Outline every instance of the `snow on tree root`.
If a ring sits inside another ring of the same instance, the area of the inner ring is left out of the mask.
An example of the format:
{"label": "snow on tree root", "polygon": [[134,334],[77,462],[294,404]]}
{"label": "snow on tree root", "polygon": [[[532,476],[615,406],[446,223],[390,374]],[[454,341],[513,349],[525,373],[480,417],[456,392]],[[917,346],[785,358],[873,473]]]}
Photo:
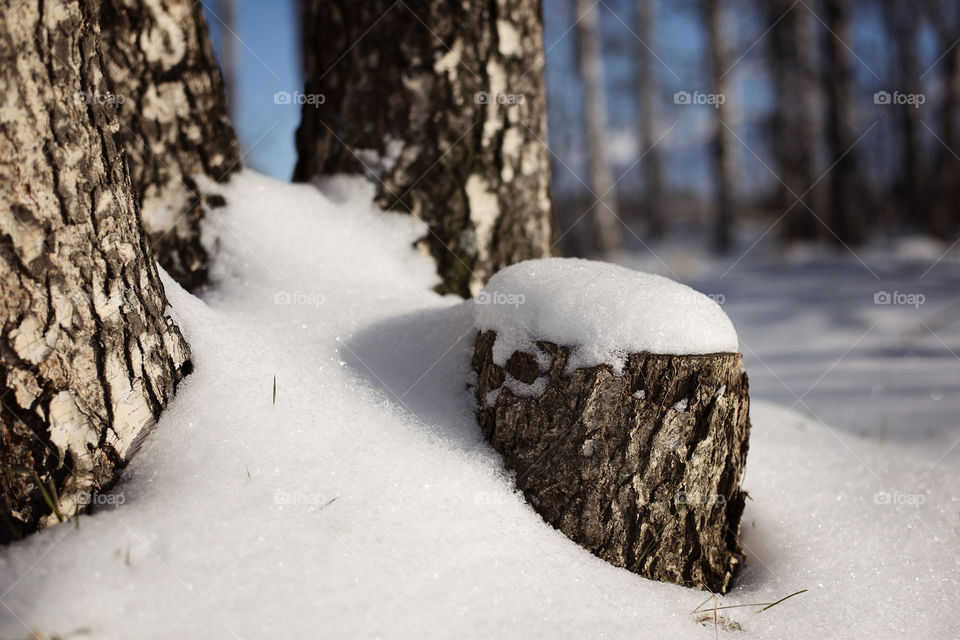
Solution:
{"label": "snow on tree root", "polygon": [[[740,485],[748,449],[749,411],[748,377],[742,369],[742,355],[732,352],[665,354],[632,351],[635,345],[659,339],[660,346],[729,347],[737,338],[719,306],[724,324],[697,296],[712,301],[680,285],[589,261],[548,260],[512,267],[491,279],[488,290],[501,286],[503,295],[527,296],[521,303],[490,313],[494,295],[479,301],[473,369],[477,372],[477,416],[485,437],[516,473],[516,484],[546,521],[599,557],[647,577],[726,593],[743,557],[738,539],[745,494]],[[680,312],[685,303],[693,305],[685,324],[652,326],[643,322],[625,342],[629,350],[614,347],[609,335],[625,336],[626,322],[616,314],[639,309],[646,320]],[[572,290],[578,285],[590,284],[582,293],[580,306],[601,303],[603,307],[591,314],[589,305],[579,308]],[[573,346],[532,338],[531,329],[550,337],[565,335]],[[616,354],[618,362],[589,362],[600,354]],[[482,325],[506,328],[508,339]],[[581,321],[581,341],[575,344],[572,333]],[[537,287],[546,283],[558,285],[556,291]],[[698,336],[683,335],[685,329],[698,331]],[[657,304],[659,311],[650,312],[646,305]],[[558,302],[548,305],[552,292]],[[514,316],[519,326],[509,327]]]}

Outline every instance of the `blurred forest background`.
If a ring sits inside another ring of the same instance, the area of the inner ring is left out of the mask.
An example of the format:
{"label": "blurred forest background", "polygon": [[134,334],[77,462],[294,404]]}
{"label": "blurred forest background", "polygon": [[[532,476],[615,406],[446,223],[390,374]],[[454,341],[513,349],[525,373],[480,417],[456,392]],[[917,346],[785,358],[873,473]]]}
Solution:
{"label": "blurred forest background", "polygon": [[[764,237],[854,247],[863,242],[926,234],[952,243],[960,229],[960,43],[960,2],[947,0],[543,0],[546,80],[553,194],[563,255],[592,255],[639,251],[662,238],[682,239],[723,254]],[[290,179],[295,160],[294,133],[300,118],[300,105],[274,103],[274,93],[302,89],[296,0],[269,2],[220,1],[204,4],[226,79],[233,116],[247,166],[281,179]],[[593,232],[589,220],[613,212],[625,223],[607,234]]]}

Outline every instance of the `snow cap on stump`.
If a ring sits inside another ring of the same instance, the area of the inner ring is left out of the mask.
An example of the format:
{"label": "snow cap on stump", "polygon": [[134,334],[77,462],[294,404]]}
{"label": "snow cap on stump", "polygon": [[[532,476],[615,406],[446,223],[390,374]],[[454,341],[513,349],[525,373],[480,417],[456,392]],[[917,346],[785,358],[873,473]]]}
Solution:
{"label": "snow cap on stump", "polygon": [[498,272],[475,300],[476,345],[473,358],[478,421],[487,440],[503,455],[506,466],[516,472],[516,485],[545,520],[596,556],[647,577],[726,593],[743,556],[738,538],[745,497],[741,485],[750,428],[748,384],[732,323],[713,300],[681,284],[614,265],[575,259],[548,259],[523,262]]}
{"label": "snow cap on stump", "polygon": [[496,331],[497,339],[494,348],[494,362],[502,366],[513,352],[529,350],[537,340],[566,346],[571,349],[570,370],[607,363],[620,373],[628,353],[642,353],[688,355],[739,352],[738,339],[733,323],[715,301],[691,288],[661,276],[640,272],[613,264],[573,258],[553,258],[520,262],[496,273],[476,299],[475,323],[479,331]]}

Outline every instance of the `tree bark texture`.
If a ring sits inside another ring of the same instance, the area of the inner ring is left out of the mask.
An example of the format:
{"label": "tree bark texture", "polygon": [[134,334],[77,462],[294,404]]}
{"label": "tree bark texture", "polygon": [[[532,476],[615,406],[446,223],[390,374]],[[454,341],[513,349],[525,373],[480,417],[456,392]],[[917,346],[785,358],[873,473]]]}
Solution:
{"label": "tree bark texture", "polygon": [[[545,520],[598,557],[649,578],[726,592],[743,558],[738,536],[745,497],[741,484],[750,430],[748,382],[739,353],[692,356],[631,354],[621,376],[605,365],[565,372],[569,349],[545,342],[538,343],[540,354],[514,353],[502,368],[493,363],[494,331],[477,334],[473,364],[477,377],[478,419],[486,439],[504,456],[506,466],[515,472],[517,486]],[[527,392],[541,383],[540,394]]]}
{"label": "tree bark texture", "polygon": [[121,136],[127,153],[134,190],[157,262],[184,287],[194,290],[206,282],[209,256],[201,240],[201,226],[207,208],[222,204],[222,197],[205,195],[200,177],[219,182],[241,168],[239,149],[228,114],[222,77],[213,52],[202,4],[189,0],[102,0],[100,12],[105,70],[117,96]]}
{"label": "tree bark texture", "polygon": [[468,296],[476,293],[493,273],[506,265],[551,254],[552,228],[543,79],[543,47],[539,3],[534,0],[412,0],[400,3],[384,0],[354,3],[302,0],[306,95],[297,141],[298,161],[293,179],[304,182],[318,175],[342,172],[363,172],[380,184],[377,202],[382,208],[410,213],[430,227],[419,247],[434,257],[442,283],[438,290]]}
{"label": "tree bark texture", "polygon": [[81,510],[91,493],[108,487],[149,426],[173,395],[177,384],[189,370],[189,350],[178,328],[165,313],[167,302],[133,196],[113,104],[107,97],[116,94],[105,76],[98,37],[96,0],[52,3],[0,3],[0,89],[5,101],[0,113],[0,541],[7,541],[56,520],[51,503],[63,518]]}

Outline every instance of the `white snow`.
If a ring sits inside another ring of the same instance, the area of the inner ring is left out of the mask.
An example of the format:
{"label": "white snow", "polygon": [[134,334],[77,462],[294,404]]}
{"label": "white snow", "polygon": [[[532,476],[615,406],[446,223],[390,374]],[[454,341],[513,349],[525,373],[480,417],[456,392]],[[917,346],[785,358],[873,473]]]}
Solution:
{"label": "white snow", "polygon": [[[0,550],[0,638],[27,638],[32,630],[61,637],[122,638],[590,637],[703,639],[715,637],[689,614],[705,593],[640,578],[597,559],[545,524],[513,489],[513,480],[478,430],[468,389],[475,305],[435,295],[433,265],[409,246],[424,230],[409,216],[376,212],[365,180],[324,180],[322,193],[308,185],[290,186],[245,171],[224,187],[230,206],[213,211],[212,228],[220,237],[215,287],[198,300],[165,278],[169,298],[193,349],[196,368],[100,510]],[[953,609],[959,588],[960,447],[867,440],[767,401],[755,392],[751,409],[753,431],[745,484],[750,494],[742,527],[748,562],[737,587],[720,605],[769,602],[805,587],[809,591],[759,615],[755,607],[722,611],[743,626],[742,638],[952,638],[960,636],[960,621]],[[900,383],[900,402],[918,406],[929,391]],[[824,370],[844,350],[810,351]],[[742,314],[751,332],[761,332],[770,316]]]}
{"label": "white snow", "polygon": [[702,354],[738,351],[738,339],[733,324],[715,301],[687,286],[658,275],[644,273],[613,264],[581,259],[551,258],[525,261],[506,268],[494,275],[476,299],[475,323],[478,329],[496,331],[497,335],[493,350],[494,362],[502,366],[514,351],[536,351],[535,341],[544,341],[572,347],[568,370],[605,363],[611,364],[615,371],[621,371],[627,354],[646,352],[660,354]]}

